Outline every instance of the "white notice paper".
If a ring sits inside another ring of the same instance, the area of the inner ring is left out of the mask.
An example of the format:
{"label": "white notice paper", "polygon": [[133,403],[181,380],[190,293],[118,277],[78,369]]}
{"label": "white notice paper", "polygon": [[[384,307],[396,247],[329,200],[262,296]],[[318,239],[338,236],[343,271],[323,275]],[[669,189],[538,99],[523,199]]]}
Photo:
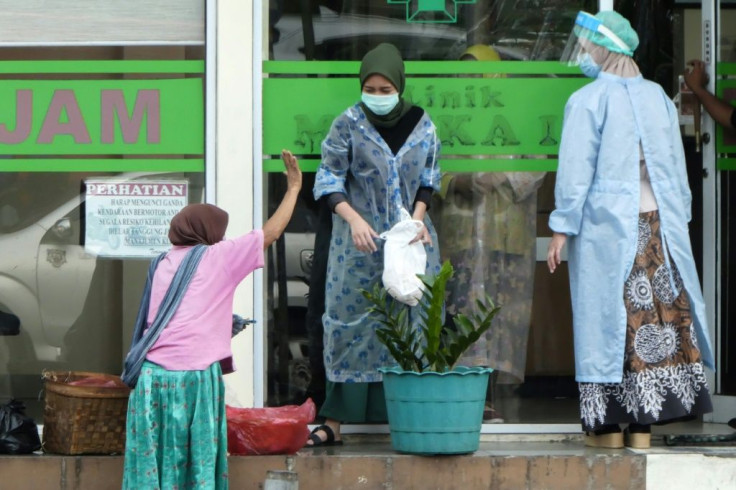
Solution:
{"label": "white notice paper", "polygon": [[98,256],[117,257],[152,257],[168,250],[171,246],[168,236],[169,225],[172,217],[188,204],[188,181],[127,181],[110,179],[86,180],[85,243],[85,250]]}

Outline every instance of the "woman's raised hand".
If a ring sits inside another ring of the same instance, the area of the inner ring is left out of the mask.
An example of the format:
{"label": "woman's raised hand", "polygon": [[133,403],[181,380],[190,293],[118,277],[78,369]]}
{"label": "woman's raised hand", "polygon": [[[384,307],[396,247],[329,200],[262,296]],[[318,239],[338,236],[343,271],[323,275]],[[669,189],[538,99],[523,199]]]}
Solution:
{"label": "woman's raised hand", "polygon": [[264,241],[264,250],[268,248],[273,242],[281,236],[290,220],[297,202],[302,183],[302,175],[298,165],[297,159],[289,150],[282,150],[282,159],[285,165],[288,186],[283,198],[275,212],[266,222],[263,227]]}
{"label": "woman's raised hand", "polygon": [[298,160],[289,150],[283,149],[281,156],[286,168],[287,182],[289,189],[300,191],[302,184],[302,174],[298,164]]}

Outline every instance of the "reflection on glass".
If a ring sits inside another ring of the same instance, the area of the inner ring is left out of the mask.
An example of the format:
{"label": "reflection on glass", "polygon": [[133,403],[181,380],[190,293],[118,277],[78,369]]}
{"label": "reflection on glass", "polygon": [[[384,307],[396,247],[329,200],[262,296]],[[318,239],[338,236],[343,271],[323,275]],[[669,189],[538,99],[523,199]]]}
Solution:
{"label": "reflection on glass", "polygon": [[[0,337],[0,360],[0,374],[2,395],[34,399],[38,394],[41,370],[61,367],[72,359],[84,366],[85,370],[110,369],[118,364],[119,352],[110,349],[109,328],[119,328],[119,307],[103,295],[111,287],[108,281],[110,264],[98,264],[94,257],[85,254],[83,246],[83,225],[80,193],[82,174],[34,173],[1,173],[3,183],[0,199],[1,218],[0,223],[0,256],[3,286],[0,290],[0,310],[18,319],[19,327],[17,335]],[[78,350],[81,356],[75,354],[73,339],[85,323],[90,328],[82,337],[86,348]],[[93,315],[94,321],[86,320],[86,315]]]}
{"label": "reflection on glass", "polygon": [[[83,182],[88,178],[115,175],[108,173],[22,173],[0,173],[0,311],[0,398],[16,397],[25,400],[31,414],[38,419],[40,408],[37,403],[41,386],[41,373],[45,370],[75,370],[116,374],[120,372],[124,346],[129,341],[122,321],[137,312],[137,303],[128,305],[136,311],[125,312],[123,299],[126,290],[137,290],[142,285],[145,266],[128,285],[123,280],[124,267],[133,261],[120,258],[100,258],[84,250],[85,228]],[[203,197],[203,174],[157,174],[166,178],[185,178],[190,181],[191,199],[198,203]]]}
{"label": "reflection on glass", "polygon": [[444,2],[442,8],[432,13],[425,3],[412,1],[392,3],[362,0],[303,2],[296,0],[271,0],[269,12],[269,53],[272,60],[360,60],[367,51],[381,42],[389,42],[397,46],[406,60],[456,60],[467,46],[480,43],[491,45],[501,53],[504,59],[531,60],[558,60],[568,38],[572,21],[579,10],[595,10],[598,2],[587,0],[478,0],[473,3]]}
{"label": "reflection on glass", "polygon": [[732,4],[734,2],[726,2],[722,0],[719,11],[720,21],[720,31],[719,56],[717,61],[731,63],[736,62],[736,10]]}
{"label": "reflection on glass", "polygon": [[[0,399],[15,397],[25,402],[29,414],[39,423],[42,419],[41,373],[45,370],[76,370],[119,374],[131,335],[149,262],[118,257],[102,258],[85,249],[85,237],[90,231],[86,225],[84,183],[89,178],[121,177],[128,180],[134,174],[106,172],[38,172],[30,171],[0,172]],[[25,47],[2,47],[3,60],[37,60],[204,59],[204,46],[180,46],[154,47],[149,46]],[[152,174],[159,178],[185,180],[189,182],[190,202],[201,202],[204,197],[204,173],[167,173]],[[47,74],[39,73],[20,77],[36,80],[95,79],[114,80],[139,77],[131,74]],[[158,158],[171,158],[175,155],[149,156],[144,161],[156,166]],[[122,160],[116,155],[108,157],[112,168]],[[199,74],[166,74],[165,78],[175,78]],[[144,178],[152,173],[136,172],[134,178]],[[16,79],[17,75],[4,74],[1,79]],[[80,157],[74,163],[79,164],[87,157]],[[2,158],[13,159],[12,154]]]}
{"label": "reflection on glass", "polygon": [[[466,357],[465,363],[490,365],[498,370],[498,385],[489,390],[488,422],[527,423],[575,423],[579,420],[576,385],[573,376],[571,317],[566,276],[551,277],[536,261],[537,236],[547,236],[546,215],[553,207],[554,179],[543,172],[487,172],[446,174],[441,192],[434,196],[430,214],[438,229],[441,255],[452,261],[458,273],[447,300],[450,314],[472,305],[473,299],[486,292],[504,307],[492,330]],[[546,61],[559,59],[578,10],[596,11],[597,1],[482,0],[457,6],[456,22],[438,23],[438,14],[428,19],[411,11],[419,2],[393,3],[356,0],[312,2],[310,11],[300,9],[309,2],[271,0],[270,5],[269,59],[276,60],[358,60],[381,41],[396,44],[405,60],[456,61],[466,52],[488,50],[495,52],[493,60]],[[306,183],[302,209],[312,227],[286,236],[284,249],[275,249],[270,274],[274,294],[269,298],[276,320],[269,323],[268,405],[301,403],[308,395],[321,402],[324,382],[320,318],[324,307],[324,275],[315,281],[326,260],[321,255],[320,236],[329,236],[332,215],[312,200],[310,187]],[[504,147],[506,155],[494,159],[529,161],[546,155],[518,155],[520,142],[533,136],[516,132],[493,112],[500,102],[495,92],[476,79],[451,90],[429,78],[414,83],[404,96],[425,108],[468,109],[483,110],[491,123],[486,131],[462,122],[463,114],[446,121],[441,114],[436,119],[447,155],[462,148]],[[314,248],[307,309],[294,291],[303,291],[297,259],[304,246]],[[560,123],[552,115],[540,118],[533,139],[545,146],[556,146],[555,125]],[[493,167],[494,158],[487,155],[468,155]],[[284,272],[278,275],[279,254],[283,254]],[[279,195],[279,189],[270,188],[269,195]],[[310,360],[305,371],[304,357]],[[305,390],[304,379],[311,380]]]}

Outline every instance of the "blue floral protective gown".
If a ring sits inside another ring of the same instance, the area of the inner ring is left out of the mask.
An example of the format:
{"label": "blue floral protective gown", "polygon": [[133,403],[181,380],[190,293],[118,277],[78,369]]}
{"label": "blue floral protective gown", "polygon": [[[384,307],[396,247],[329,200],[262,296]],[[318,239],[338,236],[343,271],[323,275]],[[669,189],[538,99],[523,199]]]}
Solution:
{"label": "blue floral protective gown", "polygon": [[[401,208],[412,214],[414,201],[419,187],[431,187],[438,191],[440,183],[440,171],[437,162],[440,144],[434,125],[426,113],[422,117],[398,153],[394,155],[360,107],[356,105],[349,108],[334,120],[329,133],[322,144],[322,161],[316,175],[314,190],[315,199],[337,192],[345,194],[349,203],[379,234],[388,230],[399,221]],[[377,368],[394,364],[387,350],[375,337],[375,330],[380,324],[366,311],[368,304],[361,294],[361,289],[371,290],[381,279],[383,271],[383,243],[377,239],[378,251],[371,254],[358,251],[353,243],[349,224],[334,213],[326,280],[324,324],[324,359],[327,379],[334,382],[376,382],[382,380]],[[437,237],[433,225],[427,215],[425,223],[432,237],[433,246],[427,246],[427,274],[436,274],[440,267]]]}

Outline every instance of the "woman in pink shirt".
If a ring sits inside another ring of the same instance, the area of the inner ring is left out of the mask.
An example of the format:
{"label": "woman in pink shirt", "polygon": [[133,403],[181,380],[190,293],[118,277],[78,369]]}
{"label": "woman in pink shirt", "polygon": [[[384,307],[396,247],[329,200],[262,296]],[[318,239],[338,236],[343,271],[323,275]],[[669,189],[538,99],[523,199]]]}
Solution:
{"label": "woman in pink shirt", "polygon": [[207,246],[178,307],[146,355],[128,406],[123,489],[228,488],[227,444],[223,375],[232,371],[231,335],[234,291],[241,281],[254,270],[264,266],[264,251],[282,234],[292,215],[302,181],[297,159],[285,149],[281,155],[287,172],[288,188],[279,207],[262,228],[233,239],[224,239],[229,216],[224,210],[209,204],[192,204],[182,209],[171,221],[169,235],[173,247],[158,264],[151,284],[147,323],[151,325],[179,266],[192,247],[202,244]]}

